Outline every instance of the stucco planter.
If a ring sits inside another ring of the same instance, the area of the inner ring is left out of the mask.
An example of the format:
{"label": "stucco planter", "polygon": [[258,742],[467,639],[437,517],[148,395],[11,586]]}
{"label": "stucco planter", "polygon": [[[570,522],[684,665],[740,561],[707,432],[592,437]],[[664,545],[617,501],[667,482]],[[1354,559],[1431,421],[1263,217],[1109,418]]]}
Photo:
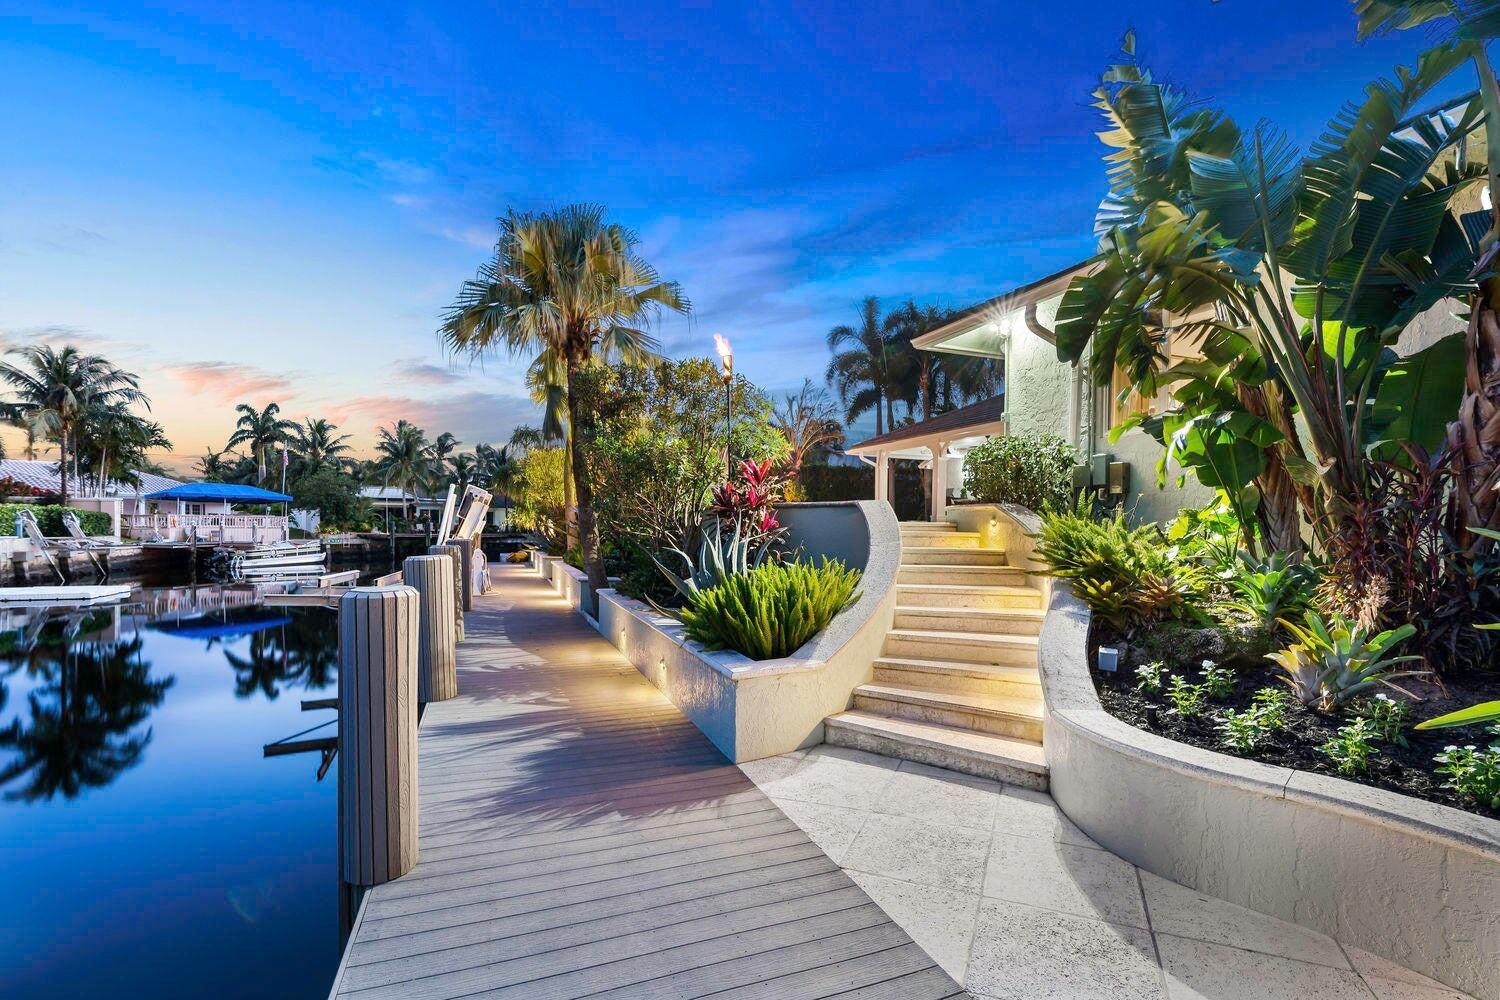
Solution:
{"label": "stucco planter", "polygon": [[873,665],[893,620],[901,543],[898,524],[889,504],[870,501],[844,503],[782,505],[777,512],[790,530],[788,543],[809,558],[834,557],[863,570],[860,599],[789,657],[758,662],[732,651],[708,651],[685,637],[681,623],[610,589],[598,593],[598,629],[732,761],[741,762],[784,753],[823,742],[823,719],[847,709],[853,689],[873,678]]}
{"label": "stucco planter", "polygon": [[1101,845],[1149,871],[1207,894],[1320,931],[1486,1000],[1500,1000],[1500,822],[1430,802],[1330,777],[1238,758],[1179,743],[1139,729],[1109,715],[1099,702],[1086,660],[1090,613],[1063,583],[1056,584],[1041,635],[1040,664],[1045,707],[1044,736],[1053,796],[1069,818]]}
{"label": "stucco planter", "polygon": [[570,565],[560,556],[533,556],[533,564],[539,575],[550,583],[555,591],[567,599],[573,610],[579,611],[592,619],[597,616],[597,602],[594,592],[589,586],[587,573]]}

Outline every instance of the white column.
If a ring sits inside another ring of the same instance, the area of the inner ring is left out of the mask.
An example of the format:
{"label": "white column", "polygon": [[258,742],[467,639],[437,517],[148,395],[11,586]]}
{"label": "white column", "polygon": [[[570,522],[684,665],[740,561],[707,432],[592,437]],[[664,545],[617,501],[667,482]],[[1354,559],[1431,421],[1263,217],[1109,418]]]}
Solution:
{"label": "white column", "polygon": [[939,440],[932,448],[931,473],[931,521],[936,522],[942,521],[946,503],[947,475],[945,454],[948,442]]}
{"label": "white column", "polygon": [[878,501],[883,500],[889,501],[888,485],[889,481],[889,459],[887,453],[883,451],[877,451],[876,464],[874,468],[874,499]]}

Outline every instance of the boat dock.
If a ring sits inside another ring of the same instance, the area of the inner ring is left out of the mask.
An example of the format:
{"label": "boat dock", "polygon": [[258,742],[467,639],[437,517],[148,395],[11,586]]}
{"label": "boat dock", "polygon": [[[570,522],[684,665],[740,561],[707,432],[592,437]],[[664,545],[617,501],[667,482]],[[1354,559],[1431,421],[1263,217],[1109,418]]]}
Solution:
{"label": "boat dock", "polygon": [[661,998],[932,1000],[966,995],[824,852],[545,583],[521,566],[492,566],[498,589],[478,599],[458,651],[459,697],[427,706],[418,732],[420,860],[408,874],[366,893],[330,996],[363,1000],[484,996],[552,1000],[590,996]]}
{"label": "boat dock", "polygon": [[30,605],[45,605],[53,607],[83,607],[123,600],[131,594],[133,587],[127,584],[110,585],[0,587],[0,606]]}

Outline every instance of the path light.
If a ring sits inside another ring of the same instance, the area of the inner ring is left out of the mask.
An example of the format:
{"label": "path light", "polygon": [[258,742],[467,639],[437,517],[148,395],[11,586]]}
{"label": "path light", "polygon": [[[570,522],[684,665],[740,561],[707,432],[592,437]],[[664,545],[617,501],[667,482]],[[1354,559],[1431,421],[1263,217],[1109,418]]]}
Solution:
{"label": "path light", "polygon": [[716,351],[720,359],[723,373],[722,377],[726,395],[726,439],[725,448],[726,482],[733,479],[731,447],[732,421],[732,400],[733,356],[730,342],[722,334],[714,333]]}

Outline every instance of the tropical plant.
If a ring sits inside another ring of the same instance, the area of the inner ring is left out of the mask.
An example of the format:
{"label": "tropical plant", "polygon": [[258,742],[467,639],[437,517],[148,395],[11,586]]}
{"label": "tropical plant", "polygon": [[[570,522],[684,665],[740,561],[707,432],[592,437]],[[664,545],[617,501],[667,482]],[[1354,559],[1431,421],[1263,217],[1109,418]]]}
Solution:
{"label": "tropical plant", "polygon": [[1218,665],[1205,659],[1201,665],[1202,685],[1208,698],[1214,701],[1226,701],[1233,695],[1237,679],[1233,670]]}
{"label": "tropical plant", "polygon": [[326,419],[309,417],[289,433],[290,444],[299,473],[322,468],[339,468],[351,451],[351,447],[346,443],[351,439],[349,434],[337,434],[338,427]]}
{"label": "tropical plant", "polygon": [[986,502],[1016,504],[1035,512],[1047,510],[1068,511],[1074,506],[1073,471],[1079,460],[1077,450],[1061,438],[1049,435],[1004,435],[991,438],[967,452],[964,462],[965,490],[968,495]]}
{"label": "tropical plant", "polygon": [[321,529],[359,527],[365,518],[358,482],[344,470],[327,465],[308,466],[288,483],[288,491],[293,497],[293,507],[303,510],[319,511]]}
{"label": "tropical plant", "polygon": [[117,404],[150,403],[140,390],[137,377],[97,355],[83,354],[70,345],[56,350],[46,344],[13,349],[20,363],[0,362],[0,378],[15,395],[6,405],[7,413],[33,436],[57,441],[59,449],[60,500],[65,504],[69,498],[70,463],[77,477],[76,431],[90,413]]}
{"label": "tropical plant", "polygon": [[1262,560],[1242,554],[1240,564],[1227,579],[1227,586],[1237,595],[1237,599],[1226,602],[1225,607],[1239,614],[1267,632],[1274,630],[1283,618],[1300,616],[1313,608],[1319,582],[1317,570],[1308,562],[1292,563],[1285,553],[1276,552]]}
{"label": "tropical plant", "polygon": [[1376,753],[1375,742],[1378,735],[1368,719],[1359,718],[1337,730],[1334,736],[1318,747],[1319,751],[1332,762],[1336,773],[1346,777],[1368,773],[1370,758]]}
{"label": "tropical plant", "polygon": [[594,414],[576,405],[572,385],[579,372],[600,356],[640,360],[652,354],[655,346],[646,329],[662,308],[686,314],[691,306],[675,282],[663,281],[635,249],[639,241],[634,232],[606,220],[602,207],[578,204],[543,214],[508,213],[502,220],[494,257],[482,266],[476,278],[464,283],[440,330],[450,348],[477,354],[498,346],[536,358],[550,352],[564,372],[580,535],[590,584],[596,591],[607,585],[595,518],[588,450],[594,438]]}
{"label": "tropical plant", "polygon": [[1383,692],[1356,704],[1354,715],[1368,721],[1381,741],[1403,747],[1409,746],[1404,732],[1409,726],[1411,714],[1410,702],[1403,700],[1398,702]]}
{"label": "tropical plant", "polygon": [[428,488],[437,465],[432,447],[421,428],[401,418],[392,428],[379,428],[375,449],[375,469],[385,487],[395,486],[403,492],[402,503],[402,517],[408,517],[408,501],[411,496],[418,496]]}
{"label": "tropical plant", "polygon": [[1500,741],[1483,750],[1474,745],[1449,745],[1442,753],[1435,755],[1436,773],[1448,779],[1444,786],[1464,798],[1478,803],[1491,810],[1500,810]]}
{"label": "tropical plant", "polygon": [[534,532],[544,538],[552,549],[561,549],[565,541],[562,525],[564,502],[563,482],[565,477],[566,455],[562,448],[537,447],[530,450],[521,462],[513,499],[514,505],[511,515],[511,523],[519,529]]}
{"label": "tropical plant", "polygon": [[1272,731],[1284,730],[1289,724],[1289,713],[1292,706],[1292,696],[1286,689],[1272,687],[1265,687],[1256,692],[1252,699],[1252,705],[1260,714],[1262,722]]}
{"label": "tropical plant", "polygon": [[810,379],[805,379],[799,393],[785,397],[784,406],[776,410],[772,422],[785,438],[789,449],[784,468],[786,476],[791,481],[798,480],[804,463],[819,449],[827,447],[843,440],[843,429],[838,420],[836,411],[824,391],[816,387]]}
{"label": "tropical plant", "polygon": [[1205,685],[1188,683],[1182,676],[1173,675],[1167,687],[1167,697],[1173,706],[1172,710],[1181,720],[1192,720],[1200,717],[1206,712],[1208,691]]}
{"label": "tropical plant", "polygon": [[[1110,192],[1095,222],[1102,239],[1099,265],[1070,284],[1059,310],[1056,330],[1060,357],[1077,361],[1090,346],[1095,375],[1106,379],[1118,366],[1146,396],[1171,387],[1172,405],[1164,415],[1136,420],[1166,444],[1160,475],[1175,460],[1211,487],[1222,489],[1273,551],[1296,553],[1302,548],[1299,512],[1313,524],[1318,539],[1332,538],[1369,489],[1369,448],[1389,432],[1392,412],[1407,417],[1406,435],[1431,448],[1441,423],[1420,423],[1411,378],[1388,378],[1398,368],[1392,348],[1409,321],[1443,299],[1472,289],[1468,274],[1476,257],[1476,220],[1462,212],[1460,195],[1484,180],[1484,169],[1456,154],[1481,117],[1473,106],[1454,117],[1416,114],[1426,97],[1468,57],[1462,45],[1441,45],[1423,54],[1415,67],[1369,85],[1363,102],[1340,110],[1305,160],[1269,125],[1244,133],[1226,116],[1157,81],[1135,60],[1133,39],[1126,37],[1127,59],[1107,72],[1095,97],[1108,122]],[[1201,347],[1203,359],[1170,364],[1166,338],[1178,336]],[[1422,364],[1425,392],[1451,382],[1454,372]]]}
{"label": "tropical plant", "polygon": [[739,478],[716,486],[708,512],[687,536],[698,540],[697,559],[693,558],[685,548],[669,541],[650,554],[652,561],[682,597],[690,600],[696,593],[719,584],[729,577],[744,575],[764,564],[775,547],[785,538],[787,531],[779,522],[773,506],[779,501],[780,482],[772,476],[770,459],[759,463],[742,461],[739,466]]}
{"label": "tropical plant", "polygon": [[1220,735],[1221,743],[1232,752],[1243,755],[1253,752],[1272,731],[1267,725],[1262,712],[1257,707],[1252,707],[1238,712],[1232,709],[1224,709],[1220,714],[1216,728]]}
{"label": "tropical plant", "polygon": [[748,571],[724,577],[717,585],[695,592],[682,612],[687,636],[711,650],[733,649],[757,661],[789,656],[828,625],[837,614],[858,600],[860,573],[835,560],[822,559],[818,565],[768,562]]}
{"label": "tropical plant", "polygon": [[900,392],[900,383],[910,362],[909,354],[881,316],[878,298],[871,296],[861,301],[857,325],[844,324],[832,328],[827,335],[827,346],[833,354],[825,373],[826,381],[833,387],[845,409],[845,420],[852,424],[866,413],[874,411],[877,435],[895,426],[894,403]]}
{"label": "tropical plant", "polygon": [[256,483],[263,486],[268,473],[269,456],[274,449],[285,446],[291,441],[299,426],[296,422],[280,416],[281,409],[279,403],[271,402],[259,410],[245,402],[234,407],[238,415],[234,430],[227,442],[226,449],[231,449],[243,445],[247,447],[256,464]]}
{"label": "tropical plant", "polygon": [[455,435],[450,432],[444,431],[434,438],[431,445],[431,451],[434,458],[440,463],[446,463],[450,455],[454,453],[462,442],[457,439]]}
{"label": "tropical plant", "polygon": [[1391,656],[1395,647],[1416,633],[1410,624],[1377,633],[1354,624],[1336,613],[1326,620],[1314,610],[1304,614],[1304,626],[1283,619],[1280,624],[1297,639],[1295,644],[1266,656],[1283,670],[1281,679],[1300,702],[1323,712],[1337,711],[1372,687],[1419,672],[1393,670],[1398,663],[1420,661],[1420,656]]}
{"label": "tropical plant", "polygon": [[475,455],[463,453],[452,456],[449,460],[449,472],[459,494],[463,493],[471,483],[476,482],[476,474],[478,467]]}
{"label": "tropical plant", "polygon": [[1137,666],[1135,673],[1137,679],[1136,688],[1141,694],[1159,694],[1163,690],[1166,673],[1164,664],[1160,661],[1154,661]]}
{"label": "tropical plant", "polygon": [[1500,700],[1481,703],[1423,721],[1416,726],[1417,730],[1429,730],[1500,722]]}
{"label": "tropical plant", "polygon": [[95,489],[102,492],[110,481],[139,484],[141,472],[154,470],[157,466],[149,457],[152,450],[171,450],[172,445],[161,424],[133,413],[128,402],[118,400],[108,403],[97,403],[88,407],[75,435],[74,449],[77,462],[87,479],[91,479]]}

